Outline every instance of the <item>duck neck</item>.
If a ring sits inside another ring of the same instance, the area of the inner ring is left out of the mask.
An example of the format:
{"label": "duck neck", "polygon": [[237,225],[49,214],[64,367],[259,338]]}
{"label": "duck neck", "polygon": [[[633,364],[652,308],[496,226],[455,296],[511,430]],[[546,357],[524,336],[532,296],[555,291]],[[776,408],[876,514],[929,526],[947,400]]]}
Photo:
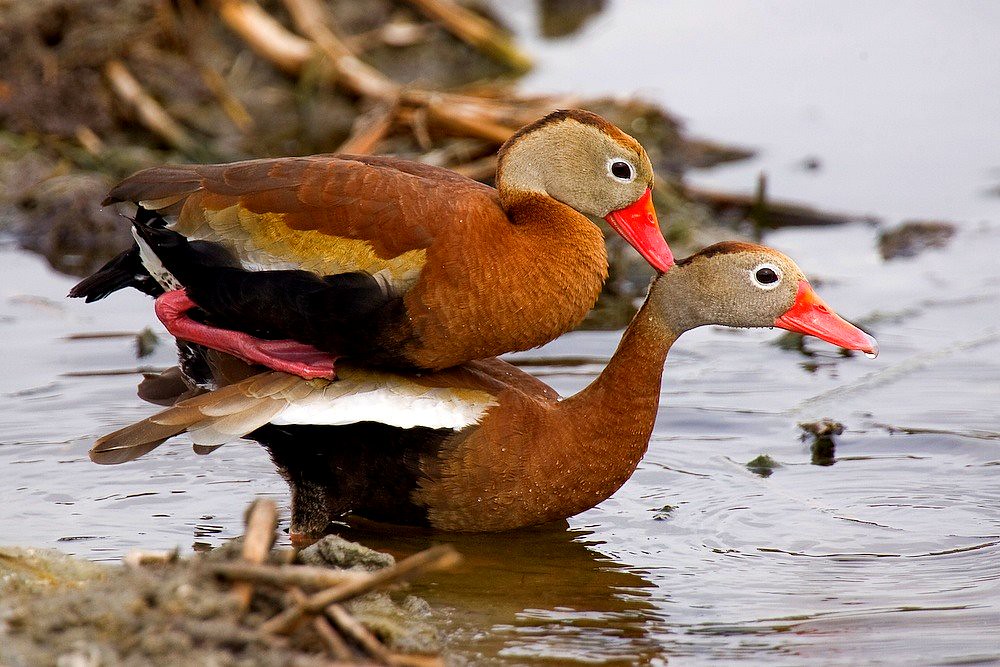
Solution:
{"label": "duck neck", "polygon": [[594,479],[593,497],[605,499],[630,477],[647,449],[659,405],[662,375],[669,350],[679,335],[693,326],[690,294],[685,294],[682,272],[678,266],[655,280],[645,302],[626,330],[616,351],[602,373],[584,390],[562,402],[561,406],[572,429],[574,454],[584,469],[602,471]]}
{"label": "duck neck", "polygon": [[615,422],[630,422],[633,430],[635,425],[647,422],[651,425],[657,407],[664,364],[670,348],[678,335],[653,312],[653,308],[648,298],[624,333],[617,349],[600,375],[587,388],[563,402],[593,415],[607,415],[609,420]]}

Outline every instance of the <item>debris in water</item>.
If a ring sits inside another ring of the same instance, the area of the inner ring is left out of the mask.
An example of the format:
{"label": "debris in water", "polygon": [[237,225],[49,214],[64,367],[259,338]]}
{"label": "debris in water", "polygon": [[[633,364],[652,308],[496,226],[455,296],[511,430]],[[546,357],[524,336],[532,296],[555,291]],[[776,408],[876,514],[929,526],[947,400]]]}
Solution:
{"label": "debris in water", "polygon": [[143,358],[151,355],[159,343],[159,339],[150,327],[146,327],[135,335],[136,352],[137,358]]}
{"label": "debris in water", "polygon": [[832,466],[835,462],[836,437],[842,434],[845,429],[844,424],[831,419],[826,418],[812,422],[802,422],[797,425],[802,429],[801,441],[811,440],[810,446],[811,452],[811,464],[822,466]]}
{"label": "debris in water", "polygon": [[663,521],[668,520],[673,511],[678,507],[675,505],[666,504],[660,508],[654,508],[649,511],[655,512],[653,519],[659,521]]}
{"label": "debris in water", "polygon": [[945,247],[954,235],[956,230],[955,224],[942,221],[908,221],[894,228],[881,233],[879,239],[879,249],[883,259],[890,260],[902,257],[913,257],[929,249]]}
{"label": "debris in water", "polygon": [[746,466],[750,471],[764,478],[768,477],[773,473],[774,469],[781,467],[781,464],[768,455],[762,454],[747,463]]}

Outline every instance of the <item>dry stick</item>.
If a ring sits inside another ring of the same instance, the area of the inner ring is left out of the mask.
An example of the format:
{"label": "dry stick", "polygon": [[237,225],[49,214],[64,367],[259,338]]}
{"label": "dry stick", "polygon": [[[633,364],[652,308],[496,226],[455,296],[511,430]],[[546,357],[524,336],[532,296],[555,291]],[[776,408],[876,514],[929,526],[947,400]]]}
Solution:
{"label": "dry stick", "polygon": [[485,138],[498,144],[502,144],[514,134],[515,129],[491,121],[478,114],[466,113],[446,105],[443,100],[430,100],[426,106],[431,120],[448,129],[459,134]]}
{"label": "dry stick", "polygon": [[316,616],[313,621],[313,628],[323,642],[331,656],[336,660],[347,661],[353,658],[352,652],[347,644],[326,618],[322,616]]}
{"label": "dry stick", "polygon": [[354,640],[373,658],[385,664],[390,664],[392,656],[388,650],[375,635],[356,619],[351,616],[340,604],[329,604],[324,610],[326,614],[343,633]]}
{"label": "dry stick", "polygon": [[497,160],[496,155],[490,155],[479,159],[474,160],[455,166],[449,167],[454,171],[467,177],[476,180],[482,180],[496,174]]}
{"label": "dry stick", "polygon": [[315,0],[283,0],[297,29],[314,41],[319,48],[329,59],[343,85],[360,95],[372,97],[394,103],[398,97],[401,87],[376,69],[358,59],[325,23],[325,16],[321,7]]}
{"label": "dry stick", "polygon": [[437,545],[409,557],[393,566],[372,573],[363,581],[348,582],[317,593],[309,597],[305,603],[289,607],[260,626],[261,632],[276,633],[284,633],[306,613],[318,613],[331,604],[355,597],[386,584],[400,582],[427,571],[452,567],[460,561],[460,555],[449,545]]}
{"label": "dry stick", "polygon": [[248,110],[243,104],[230,90],[223,76],[208,66],[200,65],[198,68],[204,82],[215,96],[225,114],[242,133],[249,134],[254,128],[254,121]]}
{"label": "dry stick", "polygon": [[[257,498],[248,508],[246,522],[246,530],[242,550],[243,559],[252,564],[259,564],[264,562],[274,542],[277,525],[277,511],[276,504],[270,499]],[[237,582],[233,587],[233,594],[237,599],[242,610],[248,608],[254,591],[253,584],[248,582]]]}
{"label": "dry stick", "polygon": [[[218,0],[220,15],[225,23],[238,34],[260,55],[291,74],[299,74],[316,51],[326,56],[340,84],[355,94],[375,98],[390,104],[401,102],[414,107],[433,106],[434,118],[451,129],[499,143],[515,131],[487,118],[496,115],[498,106],[515,111],[519,107],[484,98],[449,94],[419,89],[404,88],[355,56],[344,42],[326,26],[324,13],[315,0],[283,0],[299,30],[313,41],[294,35],[257,5],[244,0]],[[539,105],[540,113],[528,114],[538,117],[547,105]]]}
{"label": "dry stick", "polygon": [[450,0],[408,0],[426,14],[443,25],[460,39],[518,71],[522,72],[531,69],[533,63],[530,58],[515,45],[510,35],[485,18]]}
{"label": "dry stick", "polygon": [[395,105],[381,105],[371,113],[360,116],[356,119],[350,137],[337,149],[337,153],[364,154],[371,153],[375,147],[385,136],[392,126],[395,114]]}
{"label": "dry stick", "polygon": [[394,653],[390,657],[390,664],[396,667],[445,667],[444,661],[441,657],[428,655]]}
{"label": "dry stick", "polygon": [[222,20],[248,44],[257,53],[288,73],[298,74],[313,56],[314,50],[313,43],[290,32],[256,4],[242,0],[218,0],[218,11]]}
{"label": "dry stick", "polygon": [[349,582],[367,580],[368,574],[360,572],[337,570],[317,566],[295,565],[261,565],[241,563],[207,563],[202,566],[208,573],[228,579],[285,588],[295,586],[313,590],[342,585]]}
{"label": "dry stick", "polygon": [[186,153],[196,153],[198,146],[186,132],[163,108],[158,102],[150,96],[120,60],[109,60],[104,67],[104,73],[116,95],[136,112],[141,123],[173,147]]}

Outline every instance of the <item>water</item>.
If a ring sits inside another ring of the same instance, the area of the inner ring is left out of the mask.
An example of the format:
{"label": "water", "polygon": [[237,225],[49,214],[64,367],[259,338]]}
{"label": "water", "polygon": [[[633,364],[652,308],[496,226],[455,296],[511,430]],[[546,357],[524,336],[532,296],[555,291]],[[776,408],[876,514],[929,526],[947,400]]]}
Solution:
{"label": "water", "polygon": [[[960,229],[947,249],[885,263],[875,249],[878,230],[865,224],[770,233],[766,241],[797,258],[828,303],[850,319],[867,321],[882,347],[878,360],[845,356],[815,340],[799,352],[774,345],[778,332],[704,329],[683,336],[669,357],[656,429],[648,454],[631,480],[610,500],[558,527],[494,536],[350,533],[402,555],[436,541],[454,541],[467,558],[461,569],[415,586],[437,607],[454,662],[517,664],[550,662],[698,664],[715,660],[756,664],[965,664],[1000,660],[1000,269],[1000,200],[982,194],[1000,179],[997,134],[1000,46],[982,32],[1000,25],[993,3],[820,4],[614,3],[574,39],[534,43],[528,4],[511,8],[511,19],[541,53],[541,68],[528,85],[591,92],[643,89],[686,116],[699,134],[761,146],[764,154],[750,164],[696,176],[702,184],[750,189],[758,169],[768,171],[773,194],[846,211],[881,214],[889,224],[908,217],[953,219]],[[125,467],[91,465],[85,453],[95,437],[152,412],[134,396],[135,375],[78,375],[137,367],[130,338],[67,340],[69,334],[157,328],[143,296],[122,294],[92,306],[62,299],[73,280],[49,272],[42,260],[7,246],[0,247],[0,397],[0,542],[52,546],[93,559],[114,560],[134,546],[148,549],[213,545],[240,533],[244,504],[256,494],[275,498],[287,518],[287,491],[258,446],[236,443],[199,458],[182,438]],[[579,331],[530,356],[607,358],[617,341],[616,333]],[[816,465],[796,423],[826,417],[845,423],[832,465]],[[588,384],[601,365],[567,366],[531,366],[565,396]],[[782,464],[767,478],[750,472],[744,464],[764,452]],[[171,364],[169,344],[140,362],[155,367]],[[825,166],[818,173],[800,170],[795,163],[815,153]]]}

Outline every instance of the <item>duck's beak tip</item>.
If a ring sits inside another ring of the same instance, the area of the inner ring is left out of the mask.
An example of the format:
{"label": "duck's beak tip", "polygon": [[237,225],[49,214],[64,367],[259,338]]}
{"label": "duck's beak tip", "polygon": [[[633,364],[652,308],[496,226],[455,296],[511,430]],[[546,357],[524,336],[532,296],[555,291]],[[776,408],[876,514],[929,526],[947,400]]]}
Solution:
{"label": "duck's beak tip", "polygon": [[879,352],[879,347],[875,338],[840,317],[816,294],[808,283],[803,280],[799,284],[795,300],[790,308],[781,316],[776,319],[775,325],[786,330],[814,336],[845,349],[861,351],[869,358],[875,358]]}

